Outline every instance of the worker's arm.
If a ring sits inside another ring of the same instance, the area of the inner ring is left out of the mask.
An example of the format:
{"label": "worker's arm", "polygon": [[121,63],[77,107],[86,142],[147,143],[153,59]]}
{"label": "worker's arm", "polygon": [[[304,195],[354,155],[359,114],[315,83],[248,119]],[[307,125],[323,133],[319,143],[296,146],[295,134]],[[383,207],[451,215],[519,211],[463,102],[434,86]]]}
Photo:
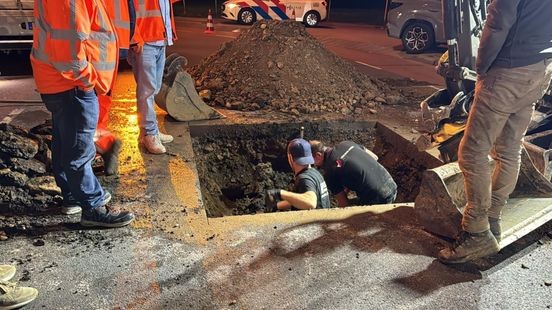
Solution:
{"label": "worker's arm", "polygon": [[[304,193],[295,193],[284,190],[281,190],[280,194],[282,199],[287,202],[295,208],[303,210],[307,210],[316,208],[317,202],[317,197],[316,193],[312,191],[308,191]],[[278,210],[280,207],[278,204]]]}
{"label": "worker's arm", "polygon": [[349,205],[349,201],[347,197],[347,192],[345,191],[343,191],[335,195],[336,200],[338,205],[338,207],[343,208],[348,206]]}
{"label": "worker's arm", "polygon": [[486,74],[494,62],[505,42],[512,25],[517,21],[517,7],[521,0],[494,0],[488,7],[488,13],[479,46],[476,66],[476,70],[479,75],[483,75]]}

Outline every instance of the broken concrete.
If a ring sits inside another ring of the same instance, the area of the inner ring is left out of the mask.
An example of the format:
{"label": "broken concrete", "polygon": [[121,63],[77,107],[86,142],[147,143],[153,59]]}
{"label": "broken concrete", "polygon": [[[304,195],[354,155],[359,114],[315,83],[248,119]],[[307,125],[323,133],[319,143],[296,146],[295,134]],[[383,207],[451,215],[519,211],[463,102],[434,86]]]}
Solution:
{"label": "broken concrete", "polygon": [[[59,199],[55,197],[60,195],[60,190],[56,185],[53,177],[47,175],[51,161],[51,152],[48,145],[49,137],[31,133],[21,128],[5,124],[0,124],[0,183],[2,187],[0,191],[0,213],[31,213],[42,212],[49,208],[55,207]],[[48,132],[46,126],[41,126],[39,131]]]}

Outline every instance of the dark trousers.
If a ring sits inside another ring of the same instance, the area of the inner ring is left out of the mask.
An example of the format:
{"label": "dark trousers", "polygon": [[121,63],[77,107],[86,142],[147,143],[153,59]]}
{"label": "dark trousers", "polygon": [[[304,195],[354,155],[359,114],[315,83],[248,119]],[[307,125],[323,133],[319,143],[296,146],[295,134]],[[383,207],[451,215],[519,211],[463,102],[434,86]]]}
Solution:
{"label": "dark trousers", "polygon": [[52,134],[52,166],[56,182],[61,189],[65,201],[76,201],[85,209],[95,208],[100,205],[104,192],[92,169],[91,164],[96,152],[93,139],[97,124],[99,112],[99,107],[97,97],[94,91],[84,91],[76,89],[72,89],[64,92],[53,94],[42,94],[41,97],[47,108],[52,114],[53,129]]}

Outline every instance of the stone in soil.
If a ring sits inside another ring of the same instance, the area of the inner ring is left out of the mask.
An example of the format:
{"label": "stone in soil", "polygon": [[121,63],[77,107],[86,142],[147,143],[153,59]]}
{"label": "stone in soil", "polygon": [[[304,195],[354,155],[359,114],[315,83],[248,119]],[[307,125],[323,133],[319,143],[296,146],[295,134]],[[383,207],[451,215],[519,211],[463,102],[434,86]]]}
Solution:
{"label": "stone in soil", "polygon": [[60,195],[60,189],[56,186],[54,178],[49,174],[51,161],[50,140],[49,135],[39,135],[39,133],[52,133],[47,124],[41,125],[39,129],[33,129],[29,132],[19,127],[8,124],[0,124],[0,186],[0,213],[31,213],[42,212],[49,208],[58,204],[57,196]]}
{"label": "stone in soil", "polygon": [[33,158],[38,152],[38,143],[32,139],[17,135],[12,132],[0,130],[0,156],[5,157],[17,157],[27,159]]}

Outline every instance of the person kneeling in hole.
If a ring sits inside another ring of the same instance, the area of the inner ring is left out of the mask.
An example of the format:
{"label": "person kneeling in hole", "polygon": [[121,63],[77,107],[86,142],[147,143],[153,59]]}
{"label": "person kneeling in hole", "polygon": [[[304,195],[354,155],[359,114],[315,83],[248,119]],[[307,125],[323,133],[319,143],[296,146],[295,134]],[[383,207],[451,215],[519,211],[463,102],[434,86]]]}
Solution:
{"label": "person kneeling in hole", "polygon": [[[397,186],[391,175],[382,165],[378,163],[378,157],[372,152],[363,146],[351,141],[344,141],[332,147],[327,147],[320,141],[313,140],[309,142],[312,149],[316,168],[322,168],[324,174],[324,178],[328,185],[329,189],[335,196],[339,207],[345,207],[349,205],[361,205],[390,204],[395,201],[397,193]],[[356,200],[349,200],[348,195],[349,191],[354,191],[357,196]]]}
{"label": "person kneeling in hole", "polygon": [[329,195],[325,181],[321,174],[313,167],[314,161],[311,150],[310,144],[304,139],[294,139],[288,144],[287,151],[288,161],[295,175],[295,183],[293,192],[280,189],[267,190],[265,198],[267,211],[286,210],[296,209],[305,210],[317,208],[330,208],[330,204]]}

